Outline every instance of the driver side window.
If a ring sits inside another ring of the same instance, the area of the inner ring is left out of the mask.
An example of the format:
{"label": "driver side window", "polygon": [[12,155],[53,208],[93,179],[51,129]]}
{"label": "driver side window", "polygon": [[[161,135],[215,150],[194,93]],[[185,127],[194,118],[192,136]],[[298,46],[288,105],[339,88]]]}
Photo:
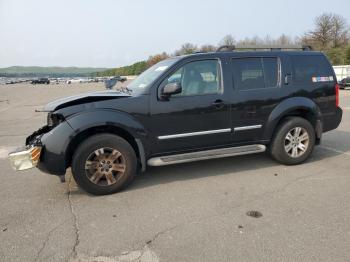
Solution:
{"label": "driver side window", "polygon": [[183,66],[175,72],[166,80],[165,84],[173,83],[177,82],[181,84],[182,90],[180,94],[173,95],[173,97],[191,96],[200,95],[215,94],[219,92],[221,88],[221,74],[220,65],[218,60],[204,60],[198,61],[191,62]]}

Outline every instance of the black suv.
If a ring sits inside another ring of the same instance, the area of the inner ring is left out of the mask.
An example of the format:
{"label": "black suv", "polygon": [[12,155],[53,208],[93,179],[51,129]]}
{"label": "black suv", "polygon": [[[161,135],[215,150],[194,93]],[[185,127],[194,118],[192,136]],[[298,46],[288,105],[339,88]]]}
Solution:
{"label": "black suv", "polygon": [[151,67],[127,86],[118,91],[106,91],[83,94],[54,101],[45,106],[44,111],[48,112],[47,125],[35,132],[26,139],[26,149],[9,154],[15,170],[21,170],[36,166],[42,171],[60,176],[63,180],[67,168],[71,167],[74,178],[80,187],[93,194],[109,194],[119,191],[131,182],[138,170],[144,171],[147,165],[157,166],[201,160],[262,152],[268,150],[274,159],[283,164],[292,165],[301,163],[308,158],[316,144],[320,143],[322,133],[337,128],[341,121],[342,111],[339,105],[339,88],[331,65],[323,53],[310,51],[305,48],[299,51],[276,48],[248,51],[226,47],[211,53],[200,53],[167,59]]}

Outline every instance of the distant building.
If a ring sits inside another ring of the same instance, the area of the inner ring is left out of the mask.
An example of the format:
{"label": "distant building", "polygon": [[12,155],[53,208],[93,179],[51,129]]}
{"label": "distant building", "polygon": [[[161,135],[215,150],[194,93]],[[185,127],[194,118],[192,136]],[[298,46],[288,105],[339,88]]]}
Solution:
{"label": "distant building", "polygon": [[340,65],[338,66],[333,66],[338,82],[339,81],[347,77],[350,77],[350,65]]}

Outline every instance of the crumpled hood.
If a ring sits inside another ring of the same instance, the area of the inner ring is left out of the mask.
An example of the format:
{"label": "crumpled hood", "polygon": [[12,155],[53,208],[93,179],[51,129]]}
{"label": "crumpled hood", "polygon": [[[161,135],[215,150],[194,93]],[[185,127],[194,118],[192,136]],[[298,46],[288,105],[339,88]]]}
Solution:
{"label": "crumpled hood", "polygon": [[85,93],[77,95],[67,97],[55,100],[49,103],[42,108],[44,109],[39,111],[47,112],[51,112],[65,107],[87,103],[114,99],[126,97],[130,97],[132,95],[130,95],[116,91],[110,90],[106,90],[108,91],[101,91]]}

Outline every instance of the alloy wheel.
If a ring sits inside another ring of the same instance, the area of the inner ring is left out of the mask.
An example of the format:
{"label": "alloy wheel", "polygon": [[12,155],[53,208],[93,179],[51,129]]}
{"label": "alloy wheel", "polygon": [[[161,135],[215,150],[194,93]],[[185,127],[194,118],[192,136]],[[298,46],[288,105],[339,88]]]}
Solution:
{"label": "alloy wheel", "polygon": [[310,140],[308,132],[304,128],[300,127],[295,127],[289,131],[285,137],[284,144],[284,148],[286,152],[290,157],[294,158],[298,158],[302,156],[307,150],[309,146],[309,140]]}
{"label": "alloy wheel", "polygon": [[102,186],[109,186],[115,184],[125,173],[126,166],[125,159],[121,152],[115,149],[105,147],[96,150],[89,155],[85,163],[85,169],[86,175],[91,182],[97,185]]}

